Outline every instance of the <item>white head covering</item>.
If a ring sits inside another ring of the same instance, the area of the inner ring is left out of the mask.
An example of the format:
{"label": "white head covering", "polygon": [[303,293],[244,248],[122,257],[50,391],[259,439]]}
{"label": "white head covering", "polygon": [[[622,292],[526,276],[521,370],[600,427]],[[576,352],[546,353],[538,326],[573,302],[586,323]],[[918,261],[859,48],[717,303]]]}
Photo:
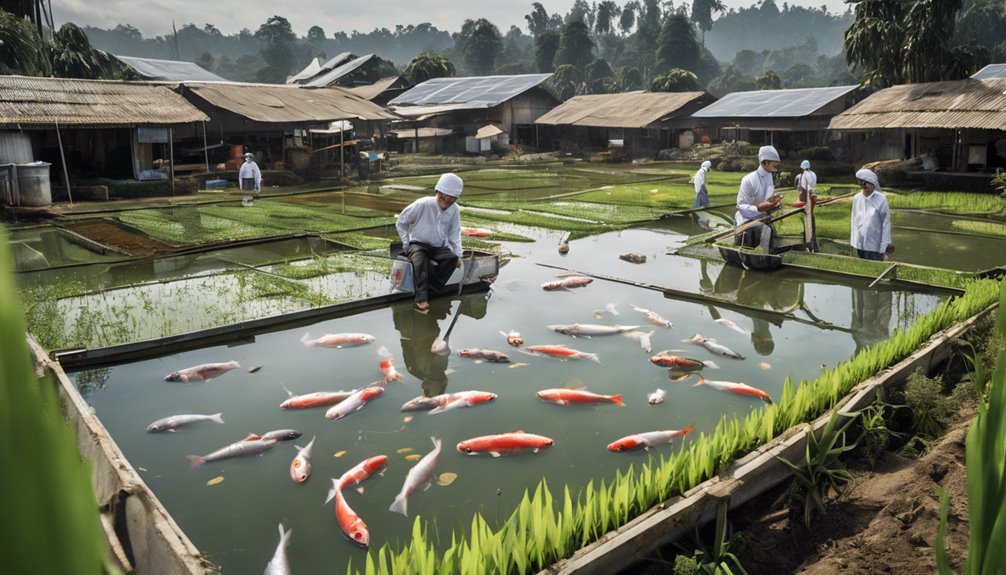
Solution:
{"label": "white head covering", "polygon": [[700,167],[707,170],[711,169],[712,165],[710,160],[709,162],[708,160],[703,162],[702,163]]}
{"label": "white head covering", "polygon": [[872,170],[863,168],[857,171],[855,175],[856,179],[866,181],[874,185],[874,191],[878,192],[882,192],[877,175]]}
{"label": "white head covering", "polygon": [[759,163],[766,160],[773,161],[781,161],[780,157],[776,149],[772,146],[763,146],[759,149],[758,158]]}
{"label": "white head covering", "polygon": [[802,169],[810,169],[811,165],[809,161],[810,160],[803,160],[800,165],[801,170]]}
{"label": "white head covering", "polygon": [[250,153],[245,153],[244,156],[246,159],[253,158],[254,158],[254,154],[249,152]]}
{"label": "white head covering", "polygon": [[444,173],[439,179],[436,185],[435,190],[449,196],[457,198],[461,195],[463,188],[463,180],[454,173]]}

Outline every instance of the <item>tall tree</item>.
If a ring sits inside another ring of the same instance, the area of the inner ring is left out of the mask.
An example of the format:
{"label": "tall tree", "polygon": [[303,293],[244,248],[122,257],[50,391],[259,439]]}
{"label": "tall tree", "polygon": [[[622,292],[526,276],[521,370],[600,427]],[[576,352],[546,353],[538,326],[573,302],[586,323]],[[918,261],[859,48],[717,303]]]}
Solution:
{"label": "tall tree", "polygon": [[614,73],[607,61],[602,58],[599,58],[590,63],[586,69],[587,80],[590,92],[595,94],[602,93],[607,93],[613,90],[615,84],[614,79]]}
{"label": "tall tree", "polygon": [[656,55],[656,71],[665,72],[674,68],[678,68],[695,72],[699,70],[700,48],[695,38],[694,30],[691,23],[683,13],[675,12],[665,19],[658,41],[658,47]]}
{"label": "tall tree", "polygon": [[36,31],[29,21],[4,10],[0,9],[0,74],[11,74],[33,76],[47,75],[49,67],[41,40]]}
{"label": "tall tree", "polygon": [[654,79],[651,85],[650,90],[654,92],[690,92],[701,91],[697,76],[690,71],[677,68],[672,68],[665,74],[659,76]]}
{"label": "tall tree", "polygon": [[779,76],[774,71],[770,70],[761,75],[754,78],[755,90],[777,90],[782,89],[782,82]]}
{"label": "tall tree", "polygon": [[631,66],[624,66],[620,72],[619,79],[619,86],[622,91],[631,91],[640,89],[643,85],[643,77],[638,68]]}
{"label": "tall tree", "polygon": [[701,32],[701,44],[704,46],[705,33],[713,28],[713,21],[712,16],[713,12],[720,13],[725,11],[725,6],[721,0],[693,0],[692,6],[691,19],[697,26]]}
{"label": "tall tree", "polygon": [[492,73],[495,67],[496,58],[503,48],[502,37],[497,27],[485,18],[481,18],[474,22],[470,36],[465,44],[463,52],[463,58],[466,65],[475,75],[487,75]]}
{"label": "tall tree", "polygon": [[622,8],[618,24],[619,28],[623,34],[628,34],[636,24],[636,16],[640,9],[640,5],[638,0],[629,0]]}
{"label": "tall tree", "polygon": [[320,46],[327,40],[326,35],[324,29],[318,25],[310,27],[307,33],[307,42]]}
{"label": "tall tree", "polygon": [[288,20],[278,15],[273,15],[254,33],[261,46],[261,56],[270,67],[274,68],[275,72],[260,75],[261,80],[281,78],[279,82],[283,82],[290,71],[293,60],[293,47],[296,37]]}
{"label": "tall tree", "polygon": [[47,46],[52,74],[57,77],[71,78],[94,79],[123,77],[125,72],[124,67],[108,54],[92,47],[85,33],[79,27],[72,23],[65,23],[57,30],[53,37],[53,43]]}
{"label": "tall tree", "polygon": [[583,70],[594,58],[593,53],[595,45],[589,34],[586,23],[581,20],[573,20],[565,25],[560,36],[559,46],[555,59],[556,66],[567,64],[575,66]]}
{"label": "tall tree", "polygon": [[594,30],[599,34],[608,34],[613,32],[615,28],[615,21],[619,18],[621,11],[617,4],[612,0],[603,0],[597,4]]}
{"label": "tall tree", "polygon": [[554,67],[555,56],[558,50],[560,41],[560,33],[551,30],[548,30],[537,37],[535,45],[535,62],[538,71],[542,73],[553,72]]}
{"label": "tall tree", "polygon": [[565,64],[557,67],[553,76],[549,79],[548,84],[559,99],[566,100],[583,91],[585,80],[583,69],[569,64]]}
{"label": "tall tree", "polygon": [[532,9],[531,13],[524,16],[528,29],[532,36],[537,37],[549,30],[549,16],[543,5],[539,2],[532,3]]}

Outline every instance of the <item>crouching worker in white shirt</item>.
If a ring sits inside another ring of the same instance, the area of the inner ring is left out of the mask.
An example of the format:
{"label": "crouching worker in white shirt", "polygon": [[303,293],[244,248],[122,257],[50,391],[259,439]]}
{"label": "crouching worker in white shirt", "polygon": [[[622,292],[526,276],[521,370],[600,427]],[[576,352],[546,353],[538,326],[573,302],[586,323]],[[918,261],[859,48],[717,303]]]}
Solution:
{"label": "crouching worker in white shirt", "polygon": [[736,202],[737,210],[733,222],[738,226],[753,221],[757,221],[750,228],[735,237],[736,244],[748,247],[758,247],[766,254],[772,253],[772,244],[775,231],[771,225],[757,220],[767,219],[768,213],[780,206],[781,196],[775,195],[773,174],[778,171],[780,157],[774,146],[762,146],[758,152],[759,168],[742,179]]}

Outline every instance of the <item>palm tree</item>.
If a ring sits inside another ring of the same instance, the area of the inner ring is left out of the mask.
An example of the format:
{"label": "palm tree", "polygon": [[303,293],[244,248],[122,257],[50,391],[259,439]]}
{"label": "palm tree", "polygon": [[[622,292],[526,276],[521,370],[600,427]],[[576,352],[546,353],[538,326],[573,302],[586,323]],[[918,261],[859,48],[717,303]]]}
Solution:
{"label": "palm tree", "polygon": [[423,52],[412,59],[404,71],[404,75],[414,86],[430,79],[442,77],[453,77],[456,72],[454,64],[445,56],[428,52]]}

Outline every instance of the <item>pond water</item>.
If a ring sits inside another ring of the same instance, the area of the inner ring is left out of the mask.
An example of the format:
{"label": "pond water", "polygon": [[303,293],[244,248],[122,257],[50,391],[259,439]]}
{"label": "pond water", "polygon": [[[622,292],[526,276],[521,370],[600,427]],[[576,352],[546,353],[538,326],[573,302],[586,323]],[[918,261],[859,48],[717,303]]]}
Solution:
{"label": "pond water", "polygon": [[124,256],[114,253],[100,254],[71,241],[57,229],[49,226],[42,226],[8,230],[9,243],[17,266],[17,271],[35,270],[50,267],[107,261],[121,260]]}
{"label": "pond water", "polygon": [[[892,221],[894,227],[892,240],[896,245],[895,259],[902,262],[966,271],[980,271],[1003,265],[1003,255],[1006,251],[1006,238],[991,237],[976,235],[964,235],[952,227],[953,220],[967,219],[917,211],[894,211]],[[920,232],[919,228],[933,231],[929,232]],[[958,233],[938,233],[941,231],[950,231]]]}
{"label": "pond water", "polygon": [[[496,526],[517,506],[523,492],[545,477],[556,495],[566,483],[573,492],[647,459],[648,453],[610,453],[605,445],[627,434],[695,425],[696,432],[710,432],[722,416],[744,415],[761,404],[756,400],[668,378],[668,370],[652,365],[638,343],[620,335],[576,339],[553,332],[547,325],[581,323],[636,325],[652,333],[653,352],[678,348],[684,356],[713,361],[721,368],[703,371],[711,379],[748,383],[778,398],[786,377],[811,378],[865,346],[879,341],[939,303],[938,296],[834,284],[820,276],[794,272],[762,274],[665,254],[684,239],[675,222],[572,241],[568,255],[557,254],[558,234],[538,231],[537,242],[506,244],[514,255],[488,293],[434,300],[430,314],[419,314],[405,303],[319,322],[308,327],[250,335],[235,342],[75,375],[87,399],[127,457],[196,546],[227,573],[260,573],[276,548],[278,522],[294,530],[290,551],[293,573],[343,572],[348,559],[360,568],[365,552],[344,539],[330,505],[323,505],[332,480],[365,458],[384,453],[389,458],[385,474],[365,481],[366,493],[344,490],[347,502],[369,526],[373,546],[407,544],[416,514],[429,521],[433,541],[446,548],[453,532],[467,529],[476,511]],[[388,348],[402,377],[363,410],[338,421],[326,421],[323,408],[287,411],[278,407],[288,394],[358,388],[380,378],[378,348]],[[222,461],[191,469],[186,455],[203,455],[255,432],[293,427],[302,433],[298,446],[315,438],[312,478],[300,486],[291,481],[288,468],[297,451],[291,443],[281,443],[260,457]],[[431,451],[431,435],[444,441],[437,473],[457,473],[455,482],[414,494],[409,504],[409,519],[388,510],[413,462],[405,457]],[[519,429],[553,438],[556,445],[539,453],[499,458],[466,456],[454,447],[464,439]],[[399,412],[402,404],[418,395],[481,389],[499,395],[491,404],[437,414]],[[603,394],[623,394],[624,405],[563,407],[543,402],[534,395],[545,388],[580,387]],[[530,356],[508,346],[500,330],[520,330],[527,345],[561,344],[599,355],[599,363]],[[165,374],[199,364],[234,360],[243,366],[211,381],[187,384],[164,382]],[[598,279],[582,289],[546,292],[539,286],[560,271],[548,265],[621,278],[618,282]],[[775,313],[749,313],[668,298],[661,292],[632,282],[701,293]],[[223,412],[224,425],[205,421],[172,433],[146,433],[148,423],[174,414]],[[375,336],[374,343],[342,349],[305,347],[300,340],[306,332],[315,338],[325,333],[362,332]],[[727,359],[680,340],[699,332],[746,356],[744,360]],[[464,348],[486,348],[508,353],[511,363],[479,363],[456,354]],[[448,356],[432,355],[430,345],[455,319]],[[648,326],[633,305],[655,311],[674,323],[671,329]],[[646,396],[658,387],[667,390],[666,402],[650,407]],[[617,257],[630,251],[648,256],[645,264],[632,264]],[[730,319],[748,333],[742,334],[716,322],[715,318]],[[666,455],[682,441],[650,452]]]}

